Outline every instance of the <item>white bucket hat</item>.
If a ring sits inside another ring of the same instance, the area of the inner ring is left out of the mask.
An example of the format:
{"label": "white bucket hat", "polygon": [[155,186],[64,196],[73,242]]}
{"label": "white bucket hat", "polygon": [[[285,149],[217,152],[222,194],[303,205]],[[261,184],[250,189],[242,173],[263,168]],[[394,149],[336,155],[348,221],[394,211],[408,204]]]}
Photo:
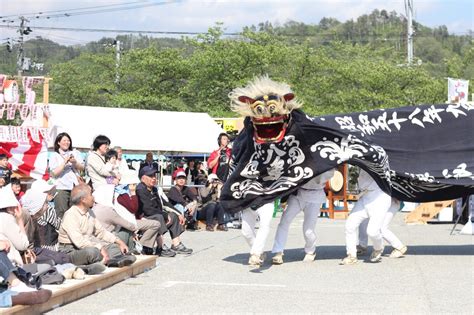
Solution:
{"label": "white bucket hat", "polygon": [[54,194],[56,191],[56,186],[53,184],[49,183],[44,180],[40,179],[38,179],[33,182],[30,189],[34,189],[33,190],[45,193],[50,193],[54,195]]}
{"label": "white bucket hat", "polygon": [[23,209],[27,210],[31,216],[32,216],[39,212],[43,207],[46,201],[48,194],[37,189],[30,188],[21,199],[21,203],[23,207]]}
{"label": "white bucket hat", "polygon": [[122,185],[132,184],[136,184],[140,183],[140,181],[136,172],[132,170],[130,170],[121,174],[121,178],[120,183]]}
{"label": "white bucket hat", "polygon": [[212,173],[208,175],[208,179],[209,181],[214,180],[219,180],[218,176],[216,174]]}
{"label": "white bucket hat", "polygon": [[97,187],[96,187],[93,193],[94,199],[95,199],[95,203],[105,206],[112,207],[114,206],[113,202],[114,198],[114,193],[115,185],[111,184],[104,184]]}
{"label": "white bucket hat", "polygon": [[9,184],[0,189],[0,209],[6,208],[9,207],[15,207],[19,205],[19,203],[11,187],[11,184]]}

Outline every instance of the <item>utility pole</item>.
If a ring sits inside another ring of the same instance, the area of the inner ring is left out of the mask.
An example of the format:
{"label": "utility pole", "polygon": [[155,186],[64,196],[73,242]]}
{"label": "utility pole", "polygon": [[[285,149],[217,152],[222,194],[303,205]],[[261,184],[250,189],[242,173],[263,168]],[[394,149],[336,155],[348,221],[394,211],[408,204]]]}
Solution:
{"label": "utility pole", "polygon": [[28,20],[22,16],[21,15],[20,20],[21,20],[20,25],[18,32],[20,33],[19,41],[19,45],[17,58],[17,62],[18,76],[21,77],[22,75],[24,56],[23,44],[24,42],[23,37],[25,29],[25,22]]}
{"label": "utility pole", "polygon": [[26,22],[29,22],[29,20],[22,16],[20,18],[21,21],[20,24],[18,31],[20,35],[18,40],[19,46],[17,58],[18,77],[19,76],[21,78],[24,67],[25,60],[23,44],[24,44],[24,37],[22,36],[30,34],[32,31],[30,27],[26,27]]}
{"label": "utility pole", "polygon": [[121,79],[120,78],[119,72],[121,53],[121,43],[118,39],[115,44],[116,54],[116,72],[115,83],[117,87]]}
{"label": "utility pole", "polygon": [[407,61],[409,66],[411,66],[413,62],[413,37],[414,33],[413,28],[413,0],[405,0],[405,9],[407,17]]}

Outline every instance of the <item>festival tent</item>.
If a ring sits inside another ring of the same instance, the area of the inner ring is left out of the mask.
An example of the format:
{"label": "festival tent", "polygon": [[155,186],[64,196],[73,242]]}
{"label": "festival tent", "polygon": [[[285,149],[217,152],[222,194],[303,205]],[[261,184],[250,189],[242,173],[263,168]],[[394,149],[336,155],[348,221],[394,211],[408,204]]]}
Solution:
{"label": "festival tent", "polygon": [[159,111],[105,107],[79,106],[75,105],[49,104],[51,114],[50,125],[53,129],[51,147],[55,136],[61,132],[67,132],[71,137],[74,148],[85,150],[90,149],[93,141],[96,136],[101,134],[105,135],[111,139],[111,146],[121,146],[126,153],[143,153],[148,151],[166,153],[209,153],[216,149],[217,145],[216,139],[222,130],[207,113]]}

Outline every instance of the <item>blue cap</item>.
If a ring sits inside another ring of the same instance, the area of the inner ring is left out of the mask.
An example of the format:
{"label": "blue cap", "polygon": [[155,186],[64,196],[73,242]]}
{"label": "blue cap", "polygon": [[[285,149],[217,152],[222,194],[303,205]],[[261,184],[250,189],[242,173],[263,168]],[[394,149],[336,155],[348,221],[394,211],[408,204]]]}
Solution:
{"label": "blue cap", "polygon": [[151,166],[144,166],[139,172],[139,176],[140,178],[144,175],[150,176],[154,176],[158,171],[157,169]]}

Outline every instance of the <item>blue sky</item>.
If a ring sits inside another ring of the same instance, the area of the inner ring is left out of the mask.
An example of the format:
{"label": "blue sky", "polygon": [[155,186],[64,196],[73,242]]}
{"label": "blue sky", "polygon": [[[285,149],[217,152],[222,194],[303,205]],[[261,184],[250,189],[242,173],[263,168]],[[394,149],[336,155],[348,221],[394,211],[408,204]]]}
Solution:
{"label": "blue sky", "polygon": [[[204,32],[217,22],[223,22],[226,32],[239,32],[243,27],[265,21],[282,24],[290,20],[316,25],[322,17],[333,17],[343,22],[371,12],[376,8],[405,14],[404,0],[252,0],[210,0],[206,1],[194,0],[169,1],[163,0],[143,0],[139,3],[154,3],[165,2],[164,4],[131,10],[98,14],[46,19],[32,19],[29,25],[33,30],[30,36],[41,36],[65,44],[80,44],[106,36],[115,37],[115,33],[91,33],[64,31],[34,30],[34,26],[81,28],[143,30],[193,32]],[[468,30],[474,30],[474,0],[414,0],[415,20],[429,27],[447,25],[449,33],[466,34]],[[140,0],[77,0],[73,1],[55,0],[0,0],[0,16],[25,14],[55,10],[67,10],[63,12],[77,12],[71,9],[124,3],[136,2]],[[0,39],[3,43],[5,38],[19,36],[14,30],[0,28]],[[18,25],[18,19],[11,24]]]}

